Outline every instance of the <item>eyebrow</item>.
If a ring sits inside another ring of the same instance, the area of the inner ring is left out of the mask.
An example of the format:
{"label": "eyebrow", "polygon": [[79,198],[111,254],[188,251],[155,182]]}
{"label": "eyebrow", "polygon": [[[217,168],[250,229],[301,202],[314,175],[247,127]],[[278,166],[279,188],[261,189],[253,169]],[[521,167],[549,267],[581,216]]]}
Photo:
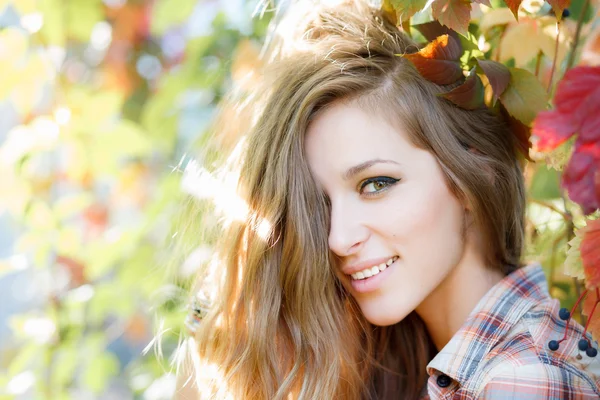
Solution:
{"label": "eyebrow", "polygon": [[361,163],[348,169],[343,175],[344,180],[348,180],[359,173],[376,164],[381,163],[390,163],[400,165],[398,162],[392,160],[380,159],[373,159]]}

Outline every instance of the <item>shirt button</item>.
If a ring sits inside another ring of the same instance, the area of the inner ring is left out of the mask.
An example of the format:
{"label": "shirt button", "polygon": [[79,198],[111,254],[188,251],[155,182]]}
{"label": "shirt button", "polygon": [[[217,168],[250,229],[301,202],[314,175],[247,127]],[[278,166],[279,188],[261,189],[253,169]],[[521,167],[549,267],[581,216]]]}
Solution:
{"label": "shirt button", "polygon": [[448,387],[451,383],[451,378],[448,376],[444,374],[442,374],[437,377],[437,385],[443,388]]}

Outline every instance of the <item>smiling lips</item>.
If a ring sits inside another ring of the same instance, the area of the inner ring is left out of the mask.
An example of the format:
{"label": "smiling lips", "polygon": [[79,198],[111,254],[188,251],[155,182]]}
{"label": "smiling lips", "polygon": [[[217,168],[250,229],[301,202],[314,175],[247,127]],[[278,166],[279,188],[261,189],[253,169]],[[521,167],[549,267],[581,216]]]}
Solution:
{"label": "smiling lips", "polygon": [[394,256],[385,262],[375,266],[369,267],[355,273],[351,274],[351,277],[355,280],[360,280],[371,277],[378,274],[386,269],[390,265],[394,262],[400,257]]}

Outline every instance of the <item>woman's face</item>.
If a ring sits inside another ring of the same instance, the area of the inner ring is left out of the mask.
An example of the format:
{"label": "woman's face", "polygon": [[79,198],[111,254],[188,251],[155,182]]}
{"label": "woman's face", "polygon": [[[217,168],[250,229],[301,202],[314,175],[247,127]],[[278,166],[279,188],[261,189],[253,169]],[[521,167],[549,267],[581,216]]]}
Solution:
{"label": "woman's face", "polygon": [[329,247],[340,259],[341,275],[368,321],[376,325],[384,326],[397,323],[418,307],[436,288],[460,261],[464,248],[463,237],[464,207],[448,188],[439,165],[432,154],[411,144],[406,133],[392,126],[379,116],[370,115],[351,103],[337,102],[323,112],[310,124],[306,139],[306,152],[311,171],[331,201],[331,228],[329,234]]}

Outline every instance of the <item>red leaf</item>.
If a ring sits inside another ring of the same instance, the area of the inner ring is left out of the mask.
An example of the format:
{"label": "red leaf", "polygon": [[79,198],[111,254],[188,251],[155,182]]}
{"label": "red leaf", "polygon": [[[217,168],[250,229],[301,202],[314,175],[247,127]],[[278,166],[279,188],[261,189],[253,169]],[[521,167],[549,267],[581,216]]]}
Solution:
{"label": "red leaf", "polygon": [[516,19],[518,20],[518,10],[523,0],[503,0],[505,1],[505,3],[512,12]]}
{"label": "red leaf", "polygon": [[600,127],[600,66],[595,67],[585,66],[579,66],[568,71],[558,85],[555,98],[555,104],[558,111],[566,115],[570,116],[572,124],[576,126],[583,140],[587,142],[596,141],[600,139],[600,132],[598,128]]}
{"label": "red leaf", "polygon": [[598,299],[599,301],[597,290],[593,289],[588,292],[583,301],[582,309],[584,315],[588,316],[589,323],[588,327],[588,331],[592,334],[593,339],[597,341],[600,340],[600,319],[598,314],[600,314],[600,305],[596,306],[593,316],[590,318],[592,309],[594,308],[594,305]]}
{"label": "red leaf", "polygon": [[509,84],[511,75],[509,69],[504,65],[498,62],[490,60],[476,59],[479,65],[487,77],[493,90],[494,98],[494,102],[498,100],[499,97],[504,91]]}
{"label": "red leaf", "polygon": [[556,16],[559,20],[562,18],[563,10],[569,6],[571,2],[571,0],[547,0],[548,4],[550,4],[552,7]]}
{"label": "red leaf", "polygon": [[453,89],[449,92],[442,94],[441,96],[451,101],[462,108],[470,110],[476,109],[485,106],[484,99],[484,88],[480,78],[475,72],[475,69],[473,69],[463,84]]}
{"label": "red leaf", "polygon": [[440,36],[445,35],[449,35],[453,37],[457,42],[459,41],[458,34],[454,31],[445,26],[441,25],[438,21],[434,20],[429,22],[420,24],[412,25],[412,27],[419,31],[428,41],[432,41]]}
{"label": "red leaf", "polygon": [[529,155],[529,150],[531,147],[531,143],[530,139],[531,135],[531,130],[528,125],[513,117],[503,105],[501,105],[500,108],[501,113],[506,121],[508,121],[509,126],[511,131],[517,140],[517,149],[522,156],[528,161],[532,161]]}
{"label": "red leaf", "polygon": [[454,30],[465,35],[467,34],[471,10],[471,2],[468,0],[435,0],[432,4],[432,14],[433,18],[437,19],[441,24],[445,25]]}
{"label": "red leaf", "polygon": [[571,121],[568,115],[561,114],[556,110],[549,111],[544,111],[539,113],[533,123],[532,129],[532,133],[540,139],[537,143],[538,151],[546,151],[553,150],[571,137],[575,132],[577,128]]}
{"label": "red leaf", "polygon": [[450,84],[459,80],[463,75],[459,61],[462,51],[460,44],[451,36],[447,35],[441,35],[417,53],[404,55],[404,57],[411,61],[422,76],[427,79],[435,83],[442,85]]}
{"label": "red leaf", "polygon": [[78,287],[88,282],[87,281],[85,275],[85,265],[82,263],[70,257],[58,254],[56,257],[56,262],[64,267],[70,274],[70,287]]}
{"label": "red leaf", "polygon": [[431,59],[446,60],[459,61],[462,54],[462,49],[460,43],[450,35],[441,35],[435,39],[417,53],[426,58]]}
{"label": "red leaf", "polygon": [[591,288],[600,287],[600,220],[595,220],[593,221],[589,221],[585,228],[580,248],[580,252],[586,280],[586,287]]}
{"label": "red leaf", "polygon": [[582,117],[582,124],[579,133],[579,137],[585,142],[596,142],[600,141],[600,90],[597,90],[587,98],[589,103],[585,110],[580,110]]}
{"label": "red leaf", "polygon": [[577,203],[582,207],[585,214],[590,214],[600,207],[600,178],[597,177],[600,175],[600,143],[588,143],[582,144],[579,140],[575,145],[575,150],[563,174],[562,185],[567,189],[570,199]]}

